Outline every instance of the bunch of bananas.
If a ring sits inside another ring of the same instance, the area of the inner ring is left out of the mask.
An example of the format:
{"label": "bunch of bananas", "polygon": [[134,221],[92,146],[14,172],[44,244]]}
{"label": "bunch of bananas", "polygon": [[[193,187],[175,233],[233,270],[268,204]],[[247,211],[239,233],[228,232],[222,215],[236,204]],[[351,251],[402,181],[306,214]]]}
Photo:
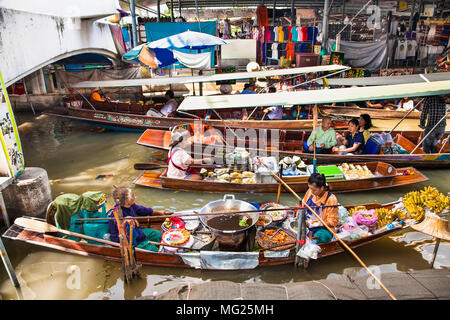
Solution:
{"label": "bunch of bananas", "polygon": [[353,216],[353,214],[357,211],[363,211],[367,210],[365,206],[358,206],[351,208],[348,212],[348,216]]}
{"label": "bunch of bananas", "polygon": [[422,196],[420,191],[413,191],[408,193],[404,196],[402,200],[403,204],[408,211],[410,215],[411,218],[417,220],[415,221],[420,221],[424,217],[425,211],[424,209],[425,197]]}
{"label": "bunch of bananas", "polygon": [[397,218],[401,220],[405,218],[406,214],[403,211],[399,210],[392,211],[392,210],[385,208],[379,208],[374,211],[376,212],[378,219],[377,226],[377,230],[378,229],[396,220]]}
{"label": "bunch of bananas", "polygon": [[418,221],[422,220],[424,216],[425,212],[425,207],[429,208],[433,212],[437,214],[441,213],[444,209],[449,210],[450,208],[450,198],[447,196],[441,193],[434,187],[429,186],[420,191],[413,191],[406,194],[403,198],[403,204],[410,214],[412,218]]}
{"label": "bunch of bananas", "polygon": [[433,212],[437,214],[441,213],[444,209],[450,209],[450,198],[447,196],[439,192],[436,188],[430,186],[423,188],[425,189],[421,191],[421,196],[423,197],[424,201],[424,205],[430,209]]}

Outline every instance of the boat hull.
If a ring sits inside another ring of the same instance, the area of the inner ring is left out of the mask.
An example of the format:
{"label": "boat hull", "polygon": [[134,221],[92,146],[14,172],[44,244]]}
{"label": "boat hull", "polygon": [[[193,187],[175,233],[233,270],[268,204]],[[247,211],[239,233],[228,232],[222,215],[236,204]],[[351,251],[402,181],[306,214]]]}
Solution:
{"label": "boat hull", "polygon": [[[58,237],[54,233],[46,234],[25,229],[14,224],[3,234],[4,238],[21,241],[34,245],[73,254],[98,258],[110,261],[121,262],[120,248],[107,245],[100,245],[76,241]],[[136,263],[148,266],[168,267],[179,268],[194,269],[194,267],[184,262],[180,255],[173,253],[162,253],[135,248]],[[288,257],[265,257],[264,252],[259,253],[257,267],[264,267],[289,264],[293,264],[295,257],[295,250],[291,249]],[[345,241],[350,248],[356,248],[373,242],[388,235],[402,230],[401,226],[357,240]],[[345,252],[339,241],[333,241],[325,244],[320,244],[322,251],[318,254],[318,258],[322,258]],[[366,209],[378,208],[383,206],[378,204],[368,204]],[[392,204],[382,205],[387,208],[392,208]],[[349,209],[353,206],[345,206]]]}

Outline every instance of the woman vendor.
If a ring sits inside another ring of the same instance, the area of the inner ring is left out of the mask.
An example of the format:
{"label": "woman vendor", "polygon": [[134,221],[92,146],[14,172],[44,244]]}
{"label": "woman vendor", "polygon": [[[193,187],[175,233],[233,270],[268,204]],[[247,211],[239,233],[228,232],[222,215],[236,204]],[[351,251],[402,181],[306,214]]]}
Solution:
{"label": "woman vendor", "polygon": [[[149,228],[141,228],[137,219],[131,219],[126,217],[149,216],[154,214],[159,215],[170,215],[170,213],[163,211],[156,211],[148,207],[137,205],[135,202],[135,197],[133,191],[129,188],[121,186],[116,188],[113,192],[114,201],[119,204],[122,211],[123,218],[128,221],[134,228],[133,232],[136,237],[133,237],[136,247],[156,252],[160,251],[156,245],[148,244],[147,241],[160,242],[162,234],[160,231]],[[109,228],[111,241],[119,243],[119,234],[117,224],[115,219],[109,220]]]}
{"label": "woman vendor", "polygon": [[361,114],[359,120],[359,131],[363,134],[364,138],[364,142],[367,143],[367,142],[370,137],[370,133],[369,129],[372,127],[372,123],[371,118],[369,114]]}
{"label": "woman vendor", "polygon": [[177,131],[172,134],[172,138],[171,143],[169,146],[168,158],[167,162],[168,164],[167,177],[171,178],[175,178],[195,180],[202,180],[201,176],[194,170],[190,167],[194,164],[201,164],[204,162],[212,161],[212,158],[194,159],[192,158],[185,149],[191,143],[190,134],[186,131],[181,132]]}
{"label": "woman vendor", "polygon": [[[315,213],[320,216],[323,221],[332,229],[338,226],[339,222],[338,203],[336,196],[329,191],[325,176],[319,173],[312,173],[308,180],[308,189],[303,199],[303,203],[305,203],[314,210]],[[306,224],[313,237],[317,237],[316,242],[319,243],[325,243],[331,241],[333,234],[324,227],[313,213],[305,206],[306,214]]]}

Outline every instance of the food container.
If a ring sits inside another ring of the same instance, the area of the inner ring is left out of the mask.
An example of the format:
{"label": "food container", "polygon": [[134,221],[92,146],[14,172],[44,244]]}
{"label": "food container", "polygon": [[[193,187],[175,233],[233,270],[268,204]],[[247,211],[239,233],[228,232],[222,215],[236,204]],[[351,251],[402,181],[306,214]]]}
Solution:
{"label": "food container", "polygon": [[[244,244],[248,239],[249,233],[256,223],[259,217],[259,212],[250,212],[242,214],[252,219],[252,223],[247,227],[237,230],[220,230],[213,227],[208,224],[208,221],[217,216],[200,216],[200,222],[215,235],[221,250],[232,251],[237,251],[241,250]],[[251,211],[255,210],[254,206],[247,202],[235,199],[234,195],[225,195],[223,200],[214,201],[209,203],[202,208],[199,213],[203,214],[208,213],[220,212]]]}
{"label": "food container", "polygon": [[273,221],[270,226],[274,226],[280,223],[285,220],[288,214],[288,210],[282,210],[286,207],[278,203],[273,202],[269,202],[261,205],[260,210],[263,210],[275,208],[280,208],[280,210],[278,211],[265,211],[267,212],[263,213],[271,216]]}

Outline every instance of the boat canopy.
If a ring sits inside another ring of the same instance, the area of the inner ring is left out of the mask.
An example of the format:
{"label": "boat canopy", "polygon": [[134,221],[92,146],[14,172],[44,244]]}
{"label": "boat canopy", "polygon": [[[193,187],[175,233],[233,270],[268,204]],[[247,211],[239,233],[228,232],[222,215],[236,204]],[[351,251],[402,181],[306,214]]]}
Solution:
{"label": "boat canopy", "polygon": [[378,86],[345,88],[313,90],[307,90],[291,92],[270,93],[256,94],[245,94],[186,97],[178,108],[178,110],[185,111],[211,109],[243,108],[249,108],[261,106],[292,105],[325,104],[336,102],[344,102],[374,100],[437,95],[450,94],[450,80],[433,82]]}
{"label": "boat canopy", "polygon": [[[439,73],[423,74],[406,75],[398,76],[388,76],[372,77],[350,78],[330,78],[326,80],[330,86],[364,86],[387,85],[417,83],[430,82],[439,81],[450,80],[450,72],[437,72]],[[316,82],[323,84],[323,80],[320,79]]]}
{"label": "boat canopy", "polygon": [[82,81],[71,86],[74,88],[85,88],[108,87],[129,87],[136,86],[159,85],[181,84],[201,82],[210,82],[230,80],[255,78],[287,75],[324,72],[342,71],[350,69],[350,67],[338,65],[326,65],[324,66],[316,66],[296,68],[291,68],[277,69],[265,71],[227,73],[199,76],[168,77],[160,78],[129,79],[119,80],[95,81]]}

